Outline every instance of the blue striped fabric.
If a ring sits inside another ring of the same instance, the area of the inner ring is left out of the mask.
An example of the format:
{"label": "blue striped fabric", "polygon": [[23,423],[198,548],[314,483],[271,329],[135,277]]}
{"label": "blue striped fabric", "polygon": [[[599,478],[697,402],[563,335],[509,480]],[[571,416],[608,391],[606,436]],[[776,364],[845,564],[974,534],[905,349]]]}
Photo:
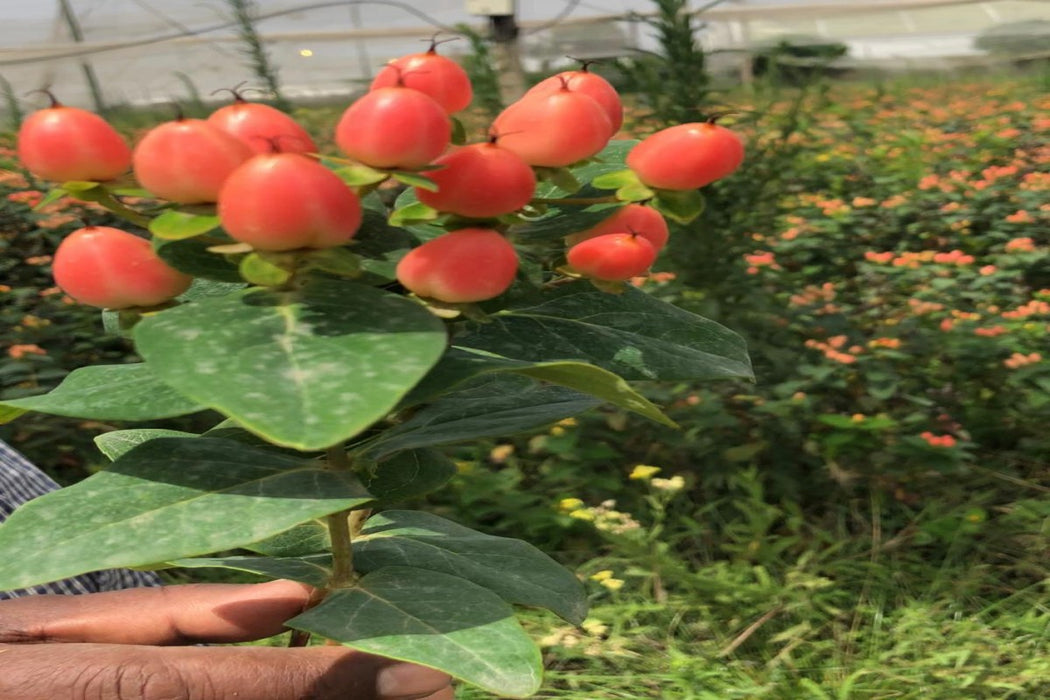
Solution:
{"label": "blue striped fabric", "polygon": [[[32,499],[58,488],[57,484],[4,442],[0,440],[0,524],[18,507]],[[0,591],[0,599],[42,594],[80,594],[146,586],[159,586],[162,582],[155,574],[121,569],[110,569],[86,574],[65,580],[14,591]]]}

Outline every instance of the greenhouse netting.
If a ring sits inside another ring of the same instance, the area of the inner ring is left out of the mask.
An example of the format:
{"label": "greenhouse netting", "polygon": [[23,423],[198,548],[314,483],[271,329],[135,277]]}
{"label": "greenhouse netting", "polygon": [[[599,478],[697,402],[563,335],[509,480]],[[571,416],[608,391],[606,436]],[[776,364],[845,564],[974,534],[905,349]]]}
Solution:
{"label": "greenhouse netting", "polygon": [[[36,89],[48,87],[66,103],[89,107],[157,104],[204,96],[247,80],[258,85],[259,71],[253,69],[253,50],[262,50],[285,96],[299,101],[351,95],[391,57],[418,50],[435,32],[450,36],[469,28],[485,35],[489,19],[472,12],[495,6],[514,6],[521,59],[526,70],[545,70],[571,56],[590,58],[625,56],[656,47],[645,18],[657,8],[652,0],[538,0],[492,3],[457,0],[394,1],[220,0],[165,2],[161,0],[0,0],[0,78],[10,100]],[[728,0],[693,3],[703,20],[700,39],[713,53],[713,69],[748,79],[751,53],[759,49],[784,43],[799,45],[833,42],[845,48],[835,60],[842,66],[900,70],[964,67],[1047,56],[1050,51],[1050,3],[1038,0],[985,1],[941,0]],[[441,49],[452,56],[470,51],[469,42],[459,40]]]}

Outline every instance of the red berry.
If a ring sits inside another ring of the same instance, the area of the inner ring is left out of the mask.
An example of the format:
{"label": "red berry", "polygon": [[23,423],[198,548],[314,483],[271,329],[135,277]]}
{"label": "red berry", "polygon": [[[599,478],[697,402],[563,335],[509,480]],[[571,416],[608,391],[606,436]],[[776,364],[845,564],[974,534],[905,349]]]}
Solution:
{"label": "red berry", "polygon": [[629,153],[625,162],[646,186],[655,188],[673,190],[687,190],[699,188],[730,174],[738,168],[744,157],[744,147],[740,138],[731,130],[716,124],[708,122],[681,124],[658,131],[640,142]]}
{"label": "red berry", "polygon": [[656,251],[650,242],[642,236],[629,233],[612,233],[591,238],[581,242],[570,248],[567,254],[567,261],[575,270],[588,277],[604,281],[620,281],[644,274],[656,258]]}
{"label": "red berry", "polygon": [[51,181],[62,182],[74,180],[89,181],[104,181],[114,179],[127,171],[131,164],[131,149],[117,131],[99,115],[82,109],[63,106],[52,98],[52,105],[27,117],[19,129],[17,140],[17,154],[23,165],[35,176]]}
{"label": "red berry", "polygon": [[385,87],[404,86],[425,93],[436,101],[450,114],[460,111],[469,105],[473,97],[472,88],[469,77],[465,70],[453,60],[438,54],[433,46],[429,51],[401,57],[392,61],[379,72],[371,84],[370,91]]}
{"label": "red berry", "polygon": [[65,293],[80,303],[103,308],[119,309],[138,306],[154,306],[178,296],[190,286],[193,278],[168,266],[154,251],[149,241],[119,229],[101,226],[89,226],[73,232],[62,241],[54,255],[52,269],[56,283]]}
{"label": "red berry", "polygon": [[396,274],[402,285],[417,295],[449,303],[463,303],[480,301],[496,297],[508,289],[515,277],[519,260],[513,246],[500,232],[482,228],[467,228],[450,232],[430,240],[409,252],[398,264]]}
{"label": "red berry", "polygon": [[439,187],[437,193],[416,187],[417,198],[425,204],[437,210],[475,218],[495,217],[515,211],[526,205],[534,194],[536,183],[534,171],[518,155],[492,142],[468,145],[454,150],[435,160],[433,164],[445,166],[425,173]]}
{"label": "red berry", "polygon": [[345,111],[336,127],[335,140],[340,149],[350,157],[366,165],[377,168],[417,168],[429,163],[445,151],[451,141],[451,121],[441,105],[424,93],[405,87],[383,87],[368,93],[355,102]]}
{"label": "red berry", "polygon": [[256,155],[237,168],[226,180],[219,194],[217,211],[224,229],[234,239],[248,243],[258,250],[278,251],[302,248],[327,248],[345,244],[354,236],[362,221],[362,211],[358,197],[336,174],[313,159],[298,153],[273,153]]}
{"label": "red berry", "polygon": [[220,108],[211,114],[206,121],[241,140],[255,153],[270,153],[275,150],[286,153],[317,153],[319,149],[307,131],[287,114],[266,104],[247,102],[234,92],[236,101],[232,104]]}
{"label": "red berry", "polygon": [[657,252],[664,247],[669,237],[668,225],[662,214],[653,208],[639,204],[631,203],[617,209],[613,214],[590,229],[568,235],[565,239],[566,243],[571,246],[591,238],[612,233],[634,233],[648,240]]}
{"label": "red berry", "polygon": [[501,146],[518,154],[531,166],[563,167],[595,155],[605,147],[612,135],[611,123],[604,109],[593,99],[585,94],[564,88],[555,92],[528,95],[507,107],[493,122],[492,130],[498,137]]}
{"label": "red berry", "polygon": [[584,69],[572,71],[565,71],[545,79],[538,83],[525,94],[529,95],[546,94],[558,91],[565,87],[572,91],[581,93],[591,97],[604,109],[610,120],[613,135],[618,132],[623,122],[623,113],[622,102],[615,88],[603,77]]}
{"label": "red berry", "polygon": [[147,132],[133,150],[133,165],[136,178],[143,187],[159,197],[183,204],[215,202],[222,184],[233,170],[253,155],[251,149],[235,137],[203,120],[195,119],[182,119],[162,124]]}

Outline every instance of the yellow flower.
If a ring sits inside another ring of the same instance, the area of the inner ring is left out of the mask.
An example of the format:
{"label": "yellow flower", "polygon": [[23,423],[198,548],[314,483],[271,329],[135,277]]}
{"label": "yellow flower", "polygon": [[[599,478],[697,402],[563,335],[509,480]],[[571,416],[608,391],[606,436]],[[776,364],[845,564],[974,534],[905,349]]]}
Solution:
{"label": "yellow flower", "polygon": [[591,575],[589,579],[600,582],[613,578],[613,570],[601,570]]}
{"label": "yellow flower", "polygon": [[556,425],[564,427],[574,427],[578,425],[578,419],[571,417],[560,420]]}
{"label": "yellow flower", "polygon": [[463,460],[459,460],[455,462],[455,465],[458,473],[463,474],[467,474],[472,472],[475,468],[475,463],[471,461]]}
{"label": "yellow flower", "polygon": [[851,420],[856,423],[863,422],[866,420],[866,416],[860,413],[856,413],[851,416]]}
{"label": "yellow flower", "polygon": [[685,479],[681,475],[677,475],[669,479],[655,478],[651,481],[652,487],[658,490],[673,493],[680,491],[685,487]]}
{"label": "yellow flower", "polygon": [[507,444],[501,444],[492,448],[489,455],[491,461],[498,464],[503,462],[514,453],[515,449],[513,445]]}
{"label": "yellow flower", "polygon": [[558,437],[566,433],[565,428],[558,425],[554,425],[556,426],[551,427],[549,431],[550,435]]}
{"label": "yellow flower", "polygon": [[570,517],[586,521],[595,521],[595,514],[591,510],[585,509],[578,509],[569,513]]}
{"label": "yellow flower", "polygon": [[657,473],[661,471],[659,467],[644,465],[636,465],[631,472],[628,479],[637,480],[647,480],[653,477]]}
{"label": "yellow flower", "polygon": [[625,582],[622,580],[614,578],[609,578],[600,582],[602,586],[612,591],[617,591],[621,589]]}
{"label": "yellow flower", "polygon": [[558,506],[560,510],[567,512],[576,510],[582,508],[584,504],[583,501],[577,498],[565,498],[560,501]]}

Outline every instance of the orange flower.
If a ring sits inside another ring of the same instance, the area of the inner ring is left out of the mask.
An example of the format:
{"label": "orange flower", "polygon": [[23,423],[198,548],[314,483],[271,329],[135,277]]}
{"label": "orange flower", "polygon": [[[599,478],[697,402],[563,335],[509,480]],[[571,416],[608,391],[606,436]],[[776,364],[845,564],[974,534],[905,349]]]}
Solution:
{"label": "orange flower", "polygon": [[9,347],[7,353],[12,359],[20,359],[27,355],[46,355],[47,353],[44,349],[34,344],[17,344]]}
{"label": "orange flower", "polygon": [[1015,238],[1007,242],[1004,249],[1008,252],[1032,252],[1035,248],[1033,239],[1029,237],[1023,237],[1019,238]]}

